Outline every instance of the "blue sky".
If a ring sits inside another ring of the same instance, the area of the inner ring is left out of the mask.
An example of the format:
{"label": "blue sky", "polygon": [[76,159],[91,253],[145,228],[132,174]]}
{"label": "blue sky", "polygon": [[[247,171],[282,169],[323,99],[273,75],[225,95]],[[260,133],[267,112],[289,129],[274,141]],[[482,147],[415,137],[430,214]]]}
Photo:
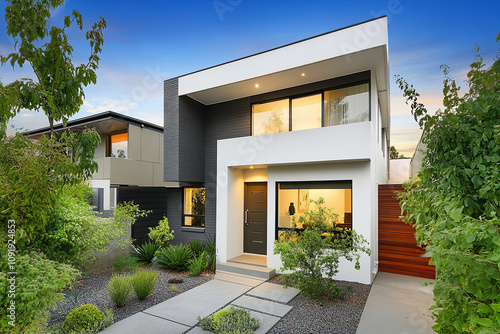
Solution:
{"label": "blue sky", "polygon": [[[442,74],[438,67],[442,64],[450,65],[452,74],[463,88],[468,66],[475,58],[471,52],[475,42],[480,45],[487,64],[491,64],[500,46],[495,40],[500,28],[498,17],[500,10],[500,0],[464,1],[391,0],[381,1],[328,1],[320,0],[298,1],[222,0],[169,0],[117,1],[71,0],[53,12],[52,21],[57,24],[74,9],[80,11],[87,29],[101,16],[105,18],[108,26],[104,33],[105,40],[96,85],[87,87],[85,104],[73,118],[84,117],[100,111],[112,110],[163,125],[163,80],[172,77],[228,61],[384,15],[389,17],[389,54],[391,82],[391,144],[406,155],[411,155],[420,136],[420,131],[392,78],[394,74],[399,74],[416,87],[430,111],[441,107]],[[11,121],[17,128],[32,129],[49,125],[43,113],[24,111]],[[74,63],[83,62],[90,52],[82,33],[70,31],[71,43],[75,46]],[[14,69],[4,65],[0,71],[0,79],[4,84],[20,78],[33,75],[28,68]],[[6,24],[3,19],[0,23],[0,53],[4,55],[13,50],[13,41],[6,33]],[[6,4],[1,3],[0,12],[3,18]]]}

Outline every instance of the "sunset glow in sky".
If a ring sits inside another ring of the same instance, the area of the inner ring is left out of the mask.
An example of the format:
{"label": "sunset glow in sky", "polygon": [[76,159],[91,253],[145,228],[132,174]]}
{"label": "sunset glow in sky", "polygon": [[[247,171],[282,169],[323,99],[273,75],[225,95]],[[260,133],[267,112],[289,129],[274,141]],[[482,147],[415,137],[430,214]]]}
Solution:
{"label": "sunset glow in sky", "polygon": [[[441,64],[450,65],[452,75],[464,89],[468,66],[474,59],[472,52],[475,42],[480,46],[487,64],[491,64],[500,46],[495,40],[499,30],[500,0],[470,1],[434,1],[400,0],[372,1],[358,0],[350,1],[314,0],[306,1],[210,0],[116,1],[70,0],[52,13],[52,23],[60,25],[64,17],[74,9],[81,13],[87,30],[101,15],[107,22],[97,84],[86,88],[86,100],[80,111],[72,119],[111,110],[163,125],[163,80],[283,45],[384,15],[388,15],[390,72],[391,80],[391,144],[407,156],[412,155],[421,132],[393,79],[394,75],[399,74],[416,87],[421,95],[421,101],[430,110],[441,108],[443,75],[439,68]],[[10,122],[18,128],[34,129],[48,125],[45,114],[24,110]],[[84,62],[89,53],[89,47],[82,32],[70,30],[71,43],[75,48],[74,63]],[[4,17],[6,5],[4,1],[0,5],[0,54],[5,55],[13,51],[14,41],[7,35]],[[0,80],[5,84],[20,78],[33,76],[28,67],[12,69],[9,65],[0,69]]]}

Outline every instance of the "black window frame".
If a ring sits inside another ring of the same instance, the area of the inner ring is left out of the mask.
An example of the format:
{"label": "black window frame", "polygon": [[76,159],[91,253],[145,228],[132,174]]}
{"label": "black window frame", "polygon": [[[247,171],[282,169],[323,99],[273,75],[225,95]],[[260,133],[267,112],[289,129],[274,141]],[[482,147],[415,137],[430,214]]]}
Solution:
{"label": "black window frame", "polygon": [[112,147],[111,138],[113,135],[117,135],[126,133],[127,135],[127,156],[124,158],[120,158],[123,159],[128,159],[129,157],[128,147],[129,141],[129,134],[128,129],[123,130],[117,131],[110,133],[106,134],[106,157],[113,157],[111,156],[112,152]]}
{"label": "black window frame", "polygon": [[[206,188],[205,186],[185,186],[187,187],[183,187],[182,196],[182,227],[185,228],[201,229],[205,229],[206,223]],[[204,206],[205,204],[204,212],[205,214],[201,215],[186,214],[185,211],[186,189],[201,189],[199,188],[205,189],[205,201]],[[203,219],[203,225],[201,226],[186,225],[186,217],[202,217]]]}
{"label": "black window frame", "polygon": [[[354,228],[354,221],[352,217],[354,212],[353,197],[353,179],[347,180],[331,180],[309,181],[276,181],[275,186],[275,240],[279,240],[279,230],[293,230],[297,232],[304,231],[304,228],[281,228],[278,226],[279,222],[279,192],[281,184],[315,184],[319,185],[327,183],[338,183],[336,184],[348,183],[350,184],[351,194],[351,230],[355,229]],[[326,189],[334,189],[332,188],[323,188]],[[299,189],[306,189],[304,188],[296,188]],[[350,189],[348,188],[340,188],[343,189]],[[335,233],[337,231],[332,231]]]}
{"label": "black window frame", "polygon": [[[372,121],[371,89],[371,79],[362,79],[346,83],[329,86],[322,88],[296,94],[284,95],[279,97],[275,97],[270,99],[264,99],[260,101],[255,101],[250,104],[250,136],[259,136],[253,134],[254,130],[253,117],[253,105],[263,104],[288,99],[289,105],[288,109],[289,117],[289,123],[288,132],[292,132],[292,100],[309,96],[316,95],[321,95],[321,128],[325,127],[324,116],[324,104],[325,100],[324,93],[328,91],[351,87],[364,84],[368,84],[368,108],[369,106],[368,115],[368,121]],[[299,129],[294,131],[300,131]]]}

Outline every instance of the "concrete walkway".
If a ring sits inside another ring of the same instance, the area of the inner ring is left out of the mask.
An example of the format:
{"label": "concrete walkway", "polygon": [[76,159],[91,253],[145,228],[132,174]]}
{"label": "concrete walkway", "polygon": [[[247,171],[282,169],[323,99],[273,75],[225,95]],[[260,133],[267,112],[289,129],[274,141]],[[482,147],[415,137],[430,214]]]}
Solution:
{"label": "concrete walkway", "polygon": [[431,318],[431,311],[427,310],[435,303],[433,301],[432,286],[421,286],[427,282],[433,282],[433,280],[422,278],[379,272],[376,277],[373,284],[358,326],[357,334],[417,334],[435,333],[431,328],[435,324]]}
{"label": "concrete walkway", "polygon": [[204,317],[224,308],[235,306],[243,307],[249,309],[253,317],[261,320],[261,325],[255,333],[260,334],[266,333],[284,316],[293,308],[286,304],[301,291],[291,288],[285,289],[280,285],[267,282],[263,280],[241,275],[217,274],[215,279],[185,292],[114,324],[100,333],[109,334],[132,334],[143,333],[154,334],[209,333],[196,326],[198,316]]}

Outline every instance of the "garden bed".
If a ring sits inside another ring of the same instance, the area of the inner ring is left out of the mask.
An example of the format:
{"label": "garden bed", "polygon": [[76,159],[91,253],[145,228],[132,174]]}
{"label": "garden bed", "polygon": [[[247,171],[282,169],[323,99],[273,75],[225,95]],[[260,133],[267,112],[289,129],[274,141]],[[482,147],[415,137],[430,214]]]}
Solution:
{"label": "garden bed", "polygon": [[[111,267],[109,267],[83,275],[78,278],[74,288],[65,292],[64,295],[65,299],[57,304],[57,309],[51,312],[48,324],[49,328],[63,323],[66,316],[73,308],[86,304],[94,304],[102,311],[107,308],[113,309],[114,322],[117,322],[173,297],[183,292],[191,289],[213,279],[214,275],[211,273],[204,273],[199,276],[190,277],[187,272],[175,272],[154,268],[158,273],[158,281],[151,295],[141,301],[135,295],[129,298],[128,303],[118,309],[111,300],[107,292],[107,284],[112,275],[117,272]],[[167,281],[173,278],[183,279],[183,283],[171,284]],[[77,295],[77,303],[73,303],[75,290]],[[171,291],[174,284],[177,288],[177,291]]]}
{"label": "garden bed", "polygon": [[[304,296],[302,292],[287,304],[294,308],[284,317],[267,334],[292,333],[327,333],[352,334],[356,333],[360,318],[370,291],[371,285],[342,281],[336,281],[342,292],[343,299],[329,300],[326,298],[317,300]],[[277,276],[269,281],[272,283],[282,284]]]}

